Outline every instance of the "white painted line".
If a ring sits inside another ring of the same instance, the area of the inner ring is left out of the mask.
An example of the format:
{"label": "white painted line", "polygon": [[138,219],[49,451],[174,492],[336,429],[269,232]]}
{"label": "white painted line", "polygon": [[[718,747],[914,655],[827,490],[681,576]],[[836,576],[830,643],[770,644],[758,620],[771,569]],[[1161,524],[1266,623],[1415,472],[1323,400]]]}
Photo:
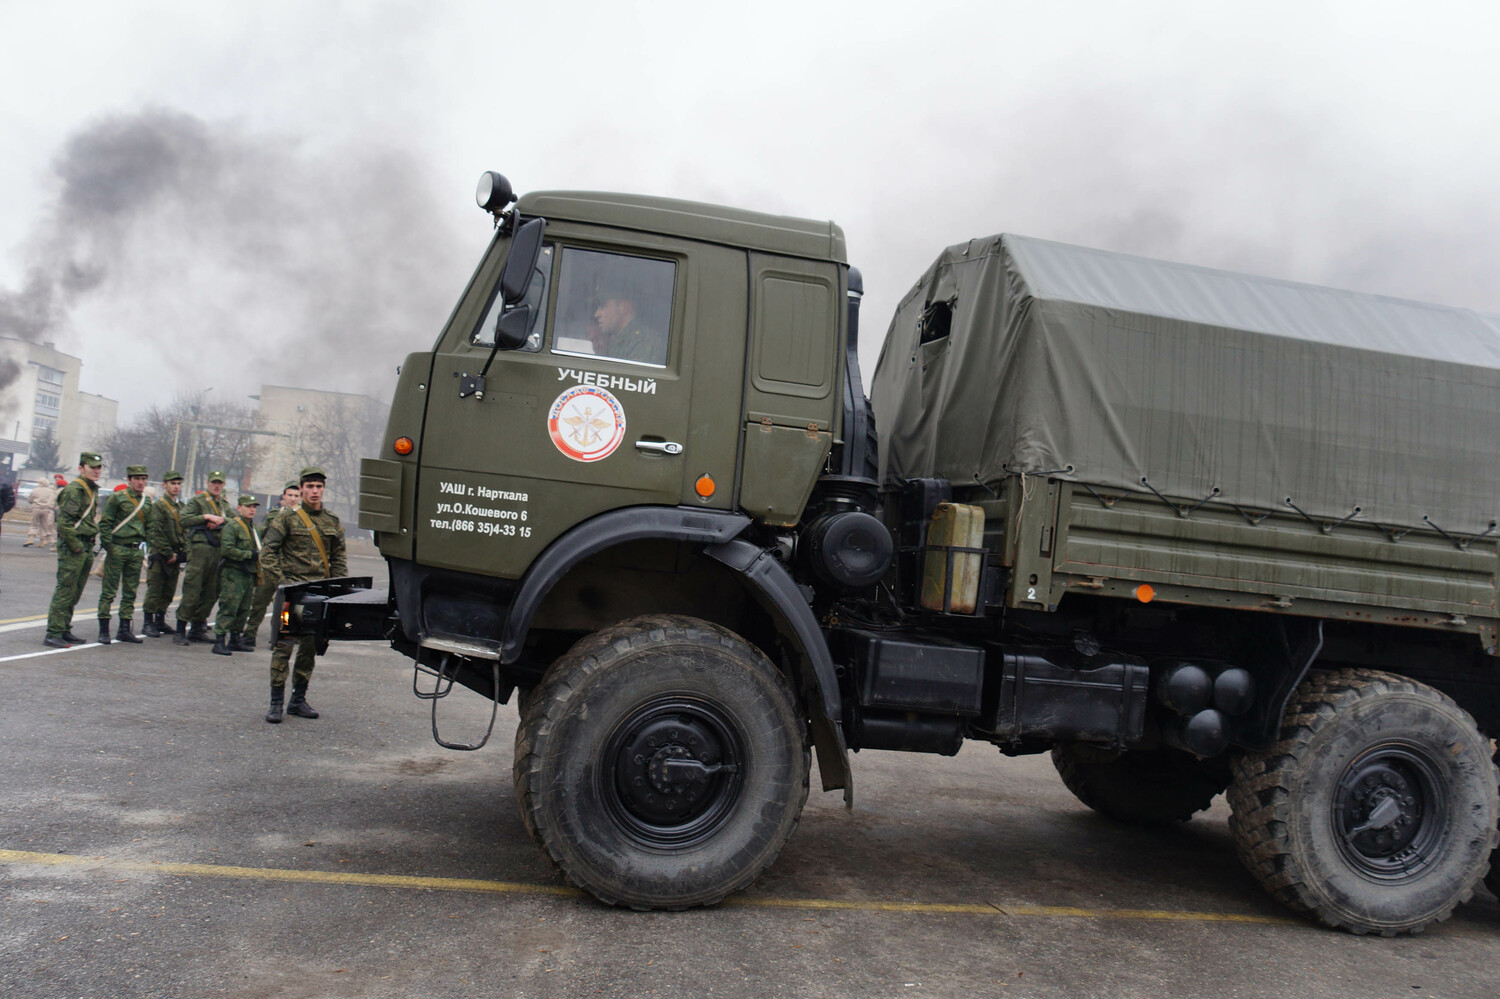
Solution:
{"label": "white painted line", "polygon": [[98,647],[102,647],[100,642],[89,643],[71,646],[67,648],[51,649],[40,652],[36,652],[0,658],[0,662],[5,662],[49,655],[65,652]]}

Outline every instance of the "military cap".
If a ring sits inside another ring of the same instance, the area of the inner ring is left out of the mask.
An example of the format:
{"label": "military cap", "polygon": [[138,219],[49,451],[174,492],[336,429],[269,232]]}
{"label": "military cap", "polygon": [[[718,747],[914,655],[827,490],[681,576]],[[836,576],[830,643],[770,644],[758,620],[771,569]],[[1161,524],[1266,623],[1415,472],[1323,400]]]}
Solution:
{"label": "military cap", "polygon": [[127,478],[133,476],[146,476],[149,474],[147,465],[127,465]]}
{"label": "military cap", "polygon": [[257,506],[261,504],[257,497],[247,494],[239,496],[238,505],[244,505]]}
{"label": "military cap", "polygon": [[82,466],[88,466],[93,467],[102,465],[102,456],[98,453],[85,451],[80,454],[79,464]]}
{"label": "military cap", "polygon": [[283,492],[288,489],[300,489],[300,480],[288,480],[283,487]]}
{"label": "military cap", "polygon": [[306,466],[301,471],[299,477],[299,489],[301,482],[305,482],[313,479],[322,480],[326,480],[326,475],[321,467],[315,466]]}
{"label": "military cap", "polygon": [[163,483],[174,481],[182,481],[183,477],[182,473],[176,470],[169,470],[163,477]]}
{"label": "military cap", "polygon": [[216,481],[221,482],[226,482],[226,477],[224,471],[211,471],[208,477],[208,481],[212,482]]}

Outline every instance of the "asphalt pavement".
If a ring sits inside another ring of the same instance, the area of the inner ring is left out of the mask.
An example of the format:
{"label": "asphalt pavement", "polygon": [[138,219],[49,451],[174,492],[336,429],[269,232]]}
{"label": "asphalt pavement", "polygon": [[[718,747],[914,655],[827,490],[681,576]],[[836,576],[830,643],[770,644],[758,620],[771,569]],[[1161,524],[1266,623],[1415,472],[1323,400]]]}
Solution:
{"label": "asphalt pavement", "polygon": [[[1181,828],[1151,831],[1112,824],[1075,802],[1043,756],[1009,760],[988,746],[969,745],[955,759],[868,751],[855,757],[856,810],[814,789],[800,827],[776,865],[752,887],[713,910],[641,914],[607,908],[565,887],[526,836],[509,787],[515,708],[502,706],[491,746],[465,754],[434,745],[428,703],[412,697],[410,662],[378,643],[337,645],[319,663],[308,697],[324,716],[265,724],[269,656],[263,624],[258,652],[222,657],[162,640],[48,651],[41,643],[56,559],[28,547],[12,522],[0,540],[0,995],[21,997],[254,996],[498,996],[887,997],[949,996],[1486,997],[1500,993],[1500,902],[1483,890],[1448,922],[1412,938],[1366,939],[1326,930],[1289,916],[1240,869],[1231,848],[1223,803]],[[437,705],[444,737],[475,740],[489,718],[487,702],[463,689]],[[75,631],[91,638],[98,580],[91,581]],[[379,559],[361,556],[350,571],[382,575]]]}

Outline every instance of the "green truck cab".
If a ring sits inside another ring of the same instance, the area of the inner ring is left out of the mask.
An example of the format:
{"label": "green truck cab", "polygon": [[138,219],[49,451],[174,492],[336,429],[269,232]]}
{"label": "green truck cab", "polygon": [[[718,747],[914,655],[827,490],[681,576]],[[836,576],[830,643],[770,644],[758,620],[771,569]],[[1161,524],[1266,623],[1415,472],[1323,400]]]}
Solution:
{"label": "green truck cab", "polygon": [[464,685],[499,704],[520,697],[513,780],[527,831],[567,878],[604,901],[643,909],[709,905],[753,882],[795,830],[815,755],[822,788],[853,794],[850,752],[878,749],[954,755],[965,740],[986,740],[1008,754],[1050,752],[1066,785],[1089,807],[1127,822],[1186,821],[1227,789],[1236,845],[1254,876],[1288,906],[1351,932],[1408,933],[1447,917],[1487,874],[1500,811],[1489,739],[1500,733],[1493,464],[1477,448],[1500,430],[1500,319],[1001,236],[952,246],[901,300],[867,402],[857,364],[860,282],[836,225],[659,198],[566,191],[513,196],[503,176],[482,178],[478,202],[495,216],[497,234],[433,347],[401,364],[382,455],[363,461],[359,526],[373,530],[389,568],[389,589],[342,579],[283,588],[281,630],[333,639],[385,638],[435,679],[429,698]]}

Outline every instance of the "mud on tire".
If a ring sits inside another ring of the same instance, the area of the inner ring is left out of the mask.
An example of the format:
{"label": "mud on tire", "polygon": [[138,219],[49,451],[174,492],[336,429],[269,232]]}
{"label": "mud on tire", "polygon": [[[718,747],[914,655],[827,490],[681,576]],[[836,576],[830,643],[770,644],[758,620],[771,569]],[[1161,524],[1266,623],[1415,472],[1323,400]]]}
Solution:
{"label": "mud on tire", "polygon": [[1252,875],[1279,901],[1328,925],[1355,932],[1388,935],[1418,931],[1449,916],[1484,877],[1497,839],[1497,779],[1489,748],[1470,716],[1443,694],[1423,684],[1380,671],[1349,669],[1313,675],[1298,688],[1285,710],[1279,741],[1266,751],[1237,758],[1228,796],[1233,813],[1230,824],[1240,858]]}
{"label": "mud on tire", "polygon": [[516,794],[528,832],[570,881],[607,903],[642,909],[710,905],[751,883],[774,860],[795,829],[808,792],[809,756],[805,725],[786,680],[759,650],[723,628],[693,618],[661,615],[634,619],[584,638],[551,666],[529,699],[517,734],[514,773]]}

